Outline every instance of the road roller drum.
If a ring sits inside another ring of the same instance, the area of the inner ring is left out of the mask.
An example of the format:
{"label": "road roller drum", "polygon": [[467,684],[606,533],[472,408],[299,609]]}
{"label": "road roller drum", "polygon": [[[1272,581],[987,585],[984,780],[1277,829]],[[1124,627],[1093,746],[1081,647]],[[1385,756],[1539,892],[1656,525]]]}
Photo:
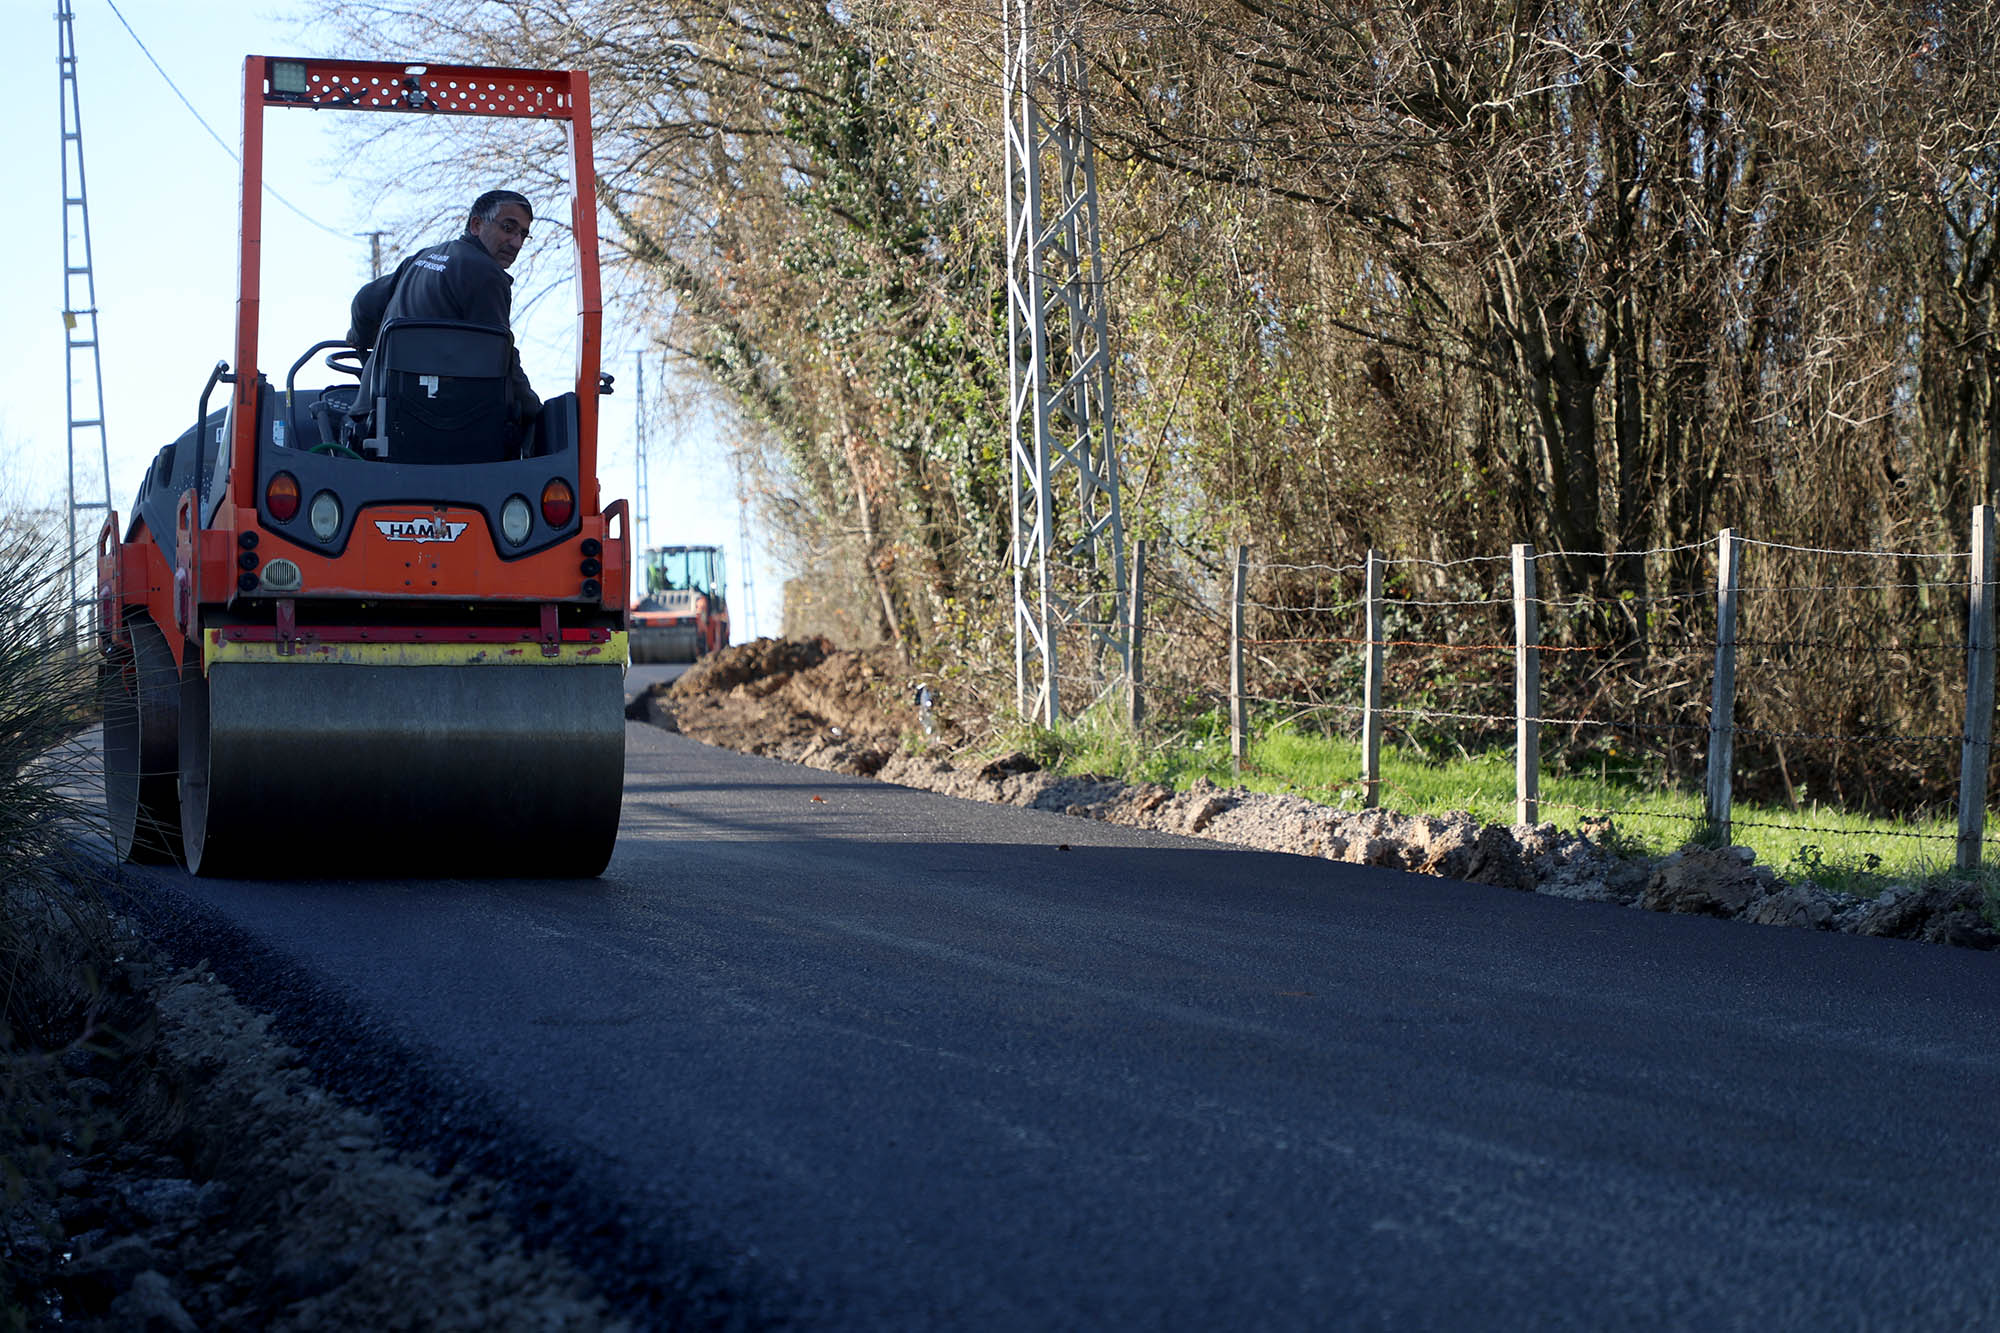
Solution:
{"label": "road roller drum", "polygon": [[631,658],[634,663],[650,664],[693,663],[703,651],[699,630],[689,627],[647,628],[635,625],[630,635]]}
{"label": "road roller drum", "polygon": [[142,617],[130,626],[126,642],[108,656],[103,679],[103,768],[109,832],[119,858],[140,863],[173,863],[181,858],[181,833],[178,792],[180,672],[159,630]]}
{"label": "road roller drum", "polygon": [[452,663],[400,665],[237,658],[188,675],[182,687],[179,765],[182,833],[189,867],[200,874],[244,876],[344,873],[589,876],[602,872],[616,839],[624,764],[622,664],[503,665]]}

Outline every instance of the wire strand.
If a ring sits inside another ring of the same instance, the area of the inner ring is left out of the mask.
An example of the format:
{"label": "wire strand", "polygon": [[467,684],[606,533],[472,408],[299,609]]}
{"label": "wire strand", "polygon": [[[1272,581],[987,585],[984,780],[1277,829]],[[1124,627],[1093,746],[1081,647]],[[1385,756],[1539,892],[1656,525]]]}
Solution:
{"label": "wire strand", "polygon": [[[110,9],[138,47],[176,96],[215,142],[234,160],[241,164],[241,154],[227,142],[203,116],[177,85],[119,9],[116,0],[105,0]],[[330,235],[349,240],[346,234],[321,222],[290,201],[266,181],[261,186],[270,196],[302,219]]]}
{"label": "wire strand", "polygon": [[1584,805],[1553,800],[1541,796],[1536,803],[1543,810],[1556,809],[1573,811],[1578,813],[1602,815],[1611,818],[1650,818],[1670,820],[1694,824],[1700,824],[1705,816],[1698,814],[1687,814],[1664,811],[1629,808],[1612,808]]}
{"label": "wire strand", "polygon": [[1760,593],[1796,593],[1911,590],[1964,588],[1972,586],[1968,580],[1943,580],[1931,582],[1846,585],[1739,585],[1736,590],[1739,594],[1755,592]]}
{"label": "wire strand", "polygon": [[1743,828],[1763,828],[1799,832],[1817,833],[1828,836],[1876,837],[1881,836],[1923,840],[1956,841],[1956,833],[1932,833],[1881,828],[1874,828],[1864,831],[1843,830],[1835,827],[1794,824],[1771,821],[1747,820],[1732,816],[1729,822],[1732,829]]}
{"label": "wire strand", "polygon": [[1969,558],[1971,552],[1920,552],[1819,548],[1791,545],[1751,538],[1736,538],[1744,545],[1807,554],[1841,556],[1866,556],[1870,557],[1943,560],[1956,560]]}

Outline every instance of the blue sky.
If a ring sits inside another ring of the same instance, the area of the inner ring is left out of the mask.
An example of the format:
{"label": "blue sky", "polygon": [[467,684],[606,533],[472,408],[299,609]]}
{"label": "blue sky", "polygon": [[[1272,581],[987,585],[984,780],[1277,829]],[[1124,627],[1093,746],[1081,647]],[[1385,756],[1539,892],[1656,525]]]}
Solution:
{"label": "blue sky", "polygon": [[[73,0],[113,505],[123,515],[153,452],[192,423],[201,386],[216,360],[232,359],[238,167],[173,93],[104,0]],[[0,274],[0,448],[10,492],[30,500],[63,500],[66,438],[57,33],[53,3],[10,0],[0,17],[0,45],[14,52],[18,77],[0,86],[0,164],[12,185],[15,246]],[[344,333],[351,293],[370,276],[368,232],[412,211],[410,198],[371,198],[341,171],[346,144],[331,113],[281,112],[267,116],[266,180],[319,226],[267,197],[261,368],[275,380],[306,345]],[[286,5],[174,0],[118,0],[118,8],[189,101],[233,149],[240,142],[241,58],[249,53],[342,55]],[[683,428],[657,420],[651,430],[651,538],[657,542],[715,543],[729,548],[733,593],[740,592],[737,510],[724,442],[700,420]],[[636,422],[631,385],[637,336],[607,300],[605,366],[619,376],[619,392],[606,401],[599,435],[605,497],[634,496]],[[574,296],[566,289],[550,292],[516,328],[529,377],[545,396],[574,380]],[[760,551],[757,572],[758,633],[776,633],[781,572]],[[543,255],[538,281],[569,270],[570,256]],[[735,638],[751,637],[738,595]],[[422,245],[443,235],[395,238]]]}

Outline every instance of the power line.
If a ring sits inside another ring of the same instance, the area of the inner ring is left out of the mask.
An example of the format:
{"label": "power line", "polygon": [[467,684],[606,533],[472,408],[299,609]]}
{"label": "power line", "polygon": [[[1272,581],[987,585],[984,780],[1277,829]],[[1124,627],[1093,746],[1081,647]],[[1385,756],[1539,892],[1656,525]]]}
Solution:
{"label": "power line", "polygon": [[[136,32],[113,0],[106,0],[108,6],[145,56],[176,96],[214,140],[234,160],[241,164],[240,153],[227,142],[201,114],[181,90]],[[288,200],[266,181],[262,187],[270,196],[304,220],[328,234],[345,239],[345,234],[321,222]]]}

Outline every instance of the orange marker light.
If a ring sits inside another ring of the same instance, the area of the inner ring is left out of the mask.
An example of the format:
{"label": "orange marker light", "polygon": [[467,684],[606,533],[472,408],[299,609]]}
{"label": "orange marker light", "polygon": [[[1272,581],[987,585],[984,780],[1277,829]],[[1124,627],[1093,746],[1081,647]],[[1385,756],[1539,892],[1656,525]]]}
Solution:
{"label": "orange marker light", "polygon": [[566,526],[574,512],[574,497],[570,486],[560,478],[549,480],[541,493],[541,509],[544,520],[551,527],[560,528]]}
{"label": "orange marker light", "polygon": [[289,522],[297,515],[300,505],[300,490],[296,479],[288,472],[280,471],[271,478],[267,485],[265,498],[267,507],[272,516],[282,522]]}

